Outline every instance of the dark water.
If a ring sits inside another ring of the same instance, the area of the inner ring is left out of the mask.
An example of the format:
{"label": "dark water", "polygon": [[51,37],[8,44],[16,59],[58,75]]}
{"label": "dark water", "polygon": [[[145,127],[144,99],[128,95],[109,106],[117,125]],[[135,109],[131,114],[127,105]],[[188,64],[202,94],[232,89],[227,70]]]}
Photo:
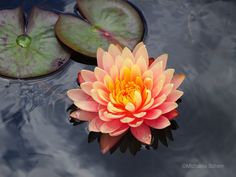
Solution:
{"label": "dark water", "polygon": [[[87,144],[86,126],[74,127],[69,123],[66,110],[71,103],[64,94],[68,89],[76,87],[75,81],[77,72],[83,68],[91,69],[92,67],[71,61],[69,65],[59,73],[42,79],[29,81],[0,79],[0,177],[7,177],[120,177],[165,177],[169,176],[182,177],[234,177],[236,172],[235,166],[236,148],[235,138],[236,134],[236,92],[236,5],[236,1],[192,0],[133,0],[132,2],[142,10],[147,20],[148,28],[148,35],[146,41],[147,46],[151,55],[156,56],[165,52],[169,53],[169,67],[174,67],[176,71],[185,73],[187,77],[182,87],[185,93],[180,108],[181,115],[177,120],[180,127],[174,134],[175,142],[170,142],[168,148],[161,145],[157,151],[151,151],[143,150],[134,156],[117,152],[112,155],[101,155],[97,143]],[[69,12],[73,12],[74,0],[29,0],[23,2],[19,0],[0,0],[0,8],[10,8],[22,3],[27,11],[34,4],[49,9]]]}

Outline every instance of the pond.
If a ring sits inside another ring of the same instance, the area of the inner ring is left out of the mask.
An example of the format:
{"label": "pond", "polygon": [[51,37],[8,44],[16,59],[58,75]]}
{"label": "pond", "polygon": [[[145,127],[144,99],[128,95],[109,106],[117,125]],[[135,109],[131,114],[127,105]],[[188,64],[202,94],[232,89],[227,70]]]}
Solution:
{"label": "pond", "polygon": [[[179,108],[180,115],[176,120],[179,126],[177,130],[173,132],[174,141],[169,142],[167,147],[160,144],[158,150],[149,150],[143,149],[134,156],[127,152],[123,153],[117,151],[112,154],[101,155],[98,142],[88,143],[88,132],[85,124],[78,126],[71,126],[67,109],[72,104],[66,95],[66,90],[77,87],[76,79],[77,73],[82,69],[94,69],[91,65],[82,64],[72,60],[60,71],[49,76],[38,79],[27,80],[0,78],[0,171],[2,177],[40,177],[44,176],[57,177],[101,177],[105,176],[112,177],[160,177],[164,176],[189,177],[206,177],[211,176],[220,177],[224,176],[233,177],[236,173],[235,165],[236,147],[235,137],[236,133],[236,118],[235,114],[236,98],[236,9],[236,1],[198,0],[184,0],[180,1],[166,0],[132,0],[131,2],[141,10],[147,22],[147,35],[145,42],[151,56],[156,57],[163,53],[169,53],[169,67],[175,68],[178,73],[183,73],[187,76],[181,88],[185,93]],[[64,12],[74,12],[75,0],[0,0],[0,9],[12,8],[22,5],[27,13],[35,5],[50,10]]]}

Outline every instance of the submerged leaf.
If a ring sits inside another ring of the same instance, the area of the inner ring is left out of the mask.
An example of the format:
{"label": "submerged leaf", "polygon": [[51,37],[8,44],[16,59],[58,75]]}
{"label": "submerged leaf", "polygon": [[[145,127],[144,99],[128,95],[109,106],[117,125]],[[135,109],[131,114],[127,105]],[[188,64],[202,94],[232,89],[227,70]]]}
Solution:
{"label": "submerged leaf", "polygon": [[24,27],[23,13],[21,8],[15,8],[17,9],[5,10],[1,10],[0,13],[0,75],[15,78],[27,78],[36,77],[48,74],[53,72],[57,70],[63,66],[67,62],[69,58],[69,53],[65,51],[59,43],[54,33],[54,25],[58,19],[58,15],[54,13],[35,8],[31,12],[27,27]]}
{"label": "submerged leaf", "polygon": [[144,32],[144,25],[142,20],[139,14],[136,10],[132,5],[125,1],[121,0],[98,0],[94,1],[82,0],[78,0],[78,8],[80,12],[86,19],[86,21],[80,18],[75,17],[71,15],[61,15],[56,25],[56,33],[58,37],[62,42],[75,51],[91,57],[95,57],[96,55],[97,48],[100,47],[104,49],[107,49],[110,43],[118,44],[122,46],[126,46],[132,49],[140,40],[141,42]]}

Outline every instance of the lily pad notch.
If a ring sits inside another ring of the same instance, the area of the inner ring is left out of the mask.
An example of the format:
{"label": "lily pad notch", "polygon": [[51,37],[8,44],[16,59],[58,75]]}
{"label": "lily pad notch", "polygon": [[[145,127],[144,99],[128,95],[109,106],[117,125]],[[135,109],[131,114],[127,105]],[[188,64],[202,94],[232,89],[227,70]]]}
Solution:
{"label": "lily pad notch", "polygon": [[78,53],[91,57],[96,57],[97,48],[101,47],[105,50],[107,49],[110,43],[117,44],[123,47],[129,47],[131,50],[138,43],[144,39],[146,32],[146,22],[143,15],[134,5],[127,1],[121,0],[98,0],[94,1],[84,0],[77,0],[77,5],[80,16],[71,15],[67,14],[61,14],[58,21],[55,26],[56,34],[61,42]]}
{"label": "lily pad notch", "polygon": [[49,11],[47,11],[34,7],[31,12],[29,16],[27,26],[25,24],[23,15],[23,11],[20,7],[13,9],[1,10],[0,13],[0,75],[7,77],[21,79],[33,78],[42,76],[50,74],[56,71],[66,64],[70,57],[70,53],[65,49],[62,46],[56,37],[54,27],[59,17],[57,14]]}

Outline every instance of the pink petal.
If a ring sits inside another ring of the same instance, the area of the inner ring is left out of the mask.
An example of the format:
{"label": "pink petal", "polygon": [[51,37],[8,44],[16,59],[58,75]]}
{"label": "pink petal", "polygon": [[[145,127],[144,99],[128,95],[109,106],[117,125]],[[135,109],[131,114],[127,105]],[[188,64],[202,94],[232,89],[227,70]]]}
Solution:
{"label": "pink petal", "polygon": [[147,125],[143,124],[138,127],[131,127],[131,132],[136,139],[145,144],[151,144],[151,133],[150,129]]}
{"label": "pink petal", "polygon": [[67,91],[67,95],[72,101],[77,102],[75,101],[79,101],[83,100],[81,101],[91,100],[91,97],[85,93],[84,92],[82,89],[72,89]]}
{"label": "pink petal", "polygon": [[138,127],[143,124],[143,120],[137,119],[136,119],[132,122],[131,122],[127,124],[131,127]]}
{"label": "pink petal", "polygon": [[123,117],[125,118],[121,118],[120,121],[120,122],[125,123],[129,123],[135,120],[135,118],[131,117]]}
{"label": "pink petal", "polygon": [[130,48],[129,50],[126,46],[122,51],[121,57],[125,59],[129,59],[133,61],[134,63],[134,58],[133,54],[130,50]]}
{"label": "pink petal", "polygon": [[96,80],[93,84],[93,88],[96,89],[102,89],[103,91],[108,92],[108,91],[103,82],[97,81]]}
{"label": "pink petal", "polygon": [[96,118],[97,116],[98,118],[98,113],[94,112],[90,112],[81,110],[77,110],[73,112],[69,115],[73,118],[78,119],[82,121],[89,121]]}
{"label": "pink petal", "polygon": [[91,91],[93,88],[93,83],[91,82],[83,82],[83,84],[82,82],[80,86],[83,91],[87,94],[91,96]]}
{"label": "pink petal", "polygon": [[168,96],[166,101],[169,102],[176,102],[183,94],[183,92],[178,90],[175,90],[171,92]]}
{"label": "pink petal", "polygon": [[156,77],[154,78],[157,78],[161,76],[163,72],[162,67],[163,69],[163,62],[161,61],[153,65],[151,65],[150,70],[154,73],[152,74]]}
{"label": "pink petal", "polygon": [[113,65],[110,69],[110,74],[111,78],[115,81],[117,78],[118,80],[119,73],[118,69],[116,65]]}
{"label": "pink petal", "polygon": [[178,104],[174,102],[165,102],[159,106],[158,109],[159,109],[162,111],[162,115],[163,114],[167,113],[177,108],[178,106]]}
{"label": "pink petal", "polygon": [[171,120],[178,116],[179,114],[179,113],[176,109],[174,110],[173,110],[163,115],[164,116],[169,120]]}
{"label": "pink petal", "polygon": [[91,95],[93,99],[93,100],[102,105],[106,106],[108,102],[109,101],[105,101],[107,100],[101,98],[98,93],[97,90],[93,89],[91,91]]}
{"label": "pink petal", "polygon": [[108,73],[104,70],[98,67],[96,67],[94,71],[95,76],[98,81],[103,82],[104,80],[104,78]]}
{"label": "pink petal", "polygon": [[[141,42],[137,44],[133,50],[133,55],[135,55],[139,48],[145,45],[143,44],[145,43]],[[137,58],[136,57],[136,59],[137,59]]]}
{"label": "pink petal", "polygon": [[145,117],[144,118],[144,119],[148,119],[151,120],[156,119],[160,117],[162,113],[162,111],[158,109],[153,109],[149,111],[148,111]]}
{"label": "pink petal", "polygon": [[94,118],[96,119],[92,119],[89,123],[88,126],[88,130],[91,132],[100,132],[100,130],[96,124],[98,124],[95,122],[99,121],[99,118]]}
{"label": "pink petal", "polygon": [[137,59],[141,57],[143,57],[147,65],[149,64],[149,58],[147,50],[145,46],[146,45],[141,45],[137,50],[136,52],[135,50],[135,58]]}
{"label": "pink petal", "polygon": [[163,71],[165,70],[167,64],[168,54],[163,54],[156,59],[155,60],[150,66],[150,69],[152,67],[157,63],[161,61],[162,61]]}
{"label": "pink petal", "polygon": [[103,68],[103,60],[104,50],[102,48],[98,48],[97,53],[97,61],[98,67]]}
{"label": "pink petal", "polygon": [[115,119],[122,118],[126,115],[124,114],[115,114],[111,113],[106,110],[105,112],[104,110],[104,116],[109,119]]}
{"label": "pink petal", "polygon": [[142,57],[141,57],[137,59],[136,63],[139,67],[142,73],[143,73],[147,70],[148,66],[144,58]]}
{"label": "pink petal", "polygon": [[171,92],[173,90],[174,84],[170,83],[172,84],[166,84],[163,88],[159,94],[159,96],[164,95],[168,96]]}
{"label": "pink petal", "polygon": [[116,107],[110,102],[109,102],[107,106],[108,111],[112,113],[121,113],[126,112],[124,110]]}
{"label": "pink petal", "polygon": [[152,120],[145,120],[145,124],[147,124],[147,125],[156,129],[162,129],[168,127],[170,124],[169,120],[165,117],[163,116],[159,117],[158,119]]}
{"label": "pink petal", "polygon": [[135,116],[137,118],[142,118],[148,113],[144,112],[140,112],[138,113],[134,113],[133,116]]}
{"label": "pink petal", "polygon": [[165,84],[166,84],[170,83],[173,77],[175,70],[173,69],[168,69],[164,71],[165,77]]}
{"label": "pink petal", "polygon": [[98,112],[99,108],[98,110],[99,105],[98,103],[92,100],[83,100],[79,101],[73,103],[79,108],[85,111],[94,112]]}
{"label": "pink petal", "polygon": [[106,109],[104,108],[102,109],[100,109],[98,115],[99,113],[99,118],[104,121],[109,121],[112,120],[104,115],[104,114],[106,111]]}
{"label": "pink petal", "polygon": [[120,128],[110,133],[110,136],[117,136],[126,132],[129,128],[130,127],[126,124],[123,124]]}
{"label": "pink petal", "polygon": [[81,70],[81,73],[80,71],[82,79],[86,82],[92,82],[96,81],[96,78],[94,72],[87,70]]}
{"label": "pink petal", "polygon": [[172,81],[170,82],[174,84],[174,89],[173,87],[174,90],[178,88],[184,80],[185,79],[185,75],[183,74],[176,74],[175,76],[174,74]]}
{"label": "pink petal", "polygon": [[117,57],[115,56],[121,55],[121,51],[118,47],[113,44],[110,44],[109,48],[108,49],[108,53],[110,53],[114,59],[115,58]]}
{"label": "pink petal", "polygon": [[134,112],[135,111],[135,107],[134,104],[133,104],[130,102],[126,104],[125,109],[130,112]]}
{"label": "pink petal", "polygon": [[122,123],[118,120],[113,120],[108,122],[102,123],[104,124],[100,127],[100,131],[103,133],[110,133],[116,130],[122,126]]}
{"label": "pink petal", "polygon": [[112,56],[110,56],[112,55],[107,52],[104,52],[103,59],[103,69],[108,72],[110,71],[110,69],[114,64],[114,60]]}
{"label": "pink petal", "polygon": [[166,100],[167,96],[163,94],[162,96],[158,97],[157,96],[154,100],[154,101],[153,105],[149,108],[152,109],[158,107],[160,105]]}
{"label": "pink petal", "polygon": [[81,72],[79,72],[78,75],[77,80],[80,84],[84,82],[85,82],[81,75]]}
{"label": "pink petal", "polygon": [[154,85],[152,91],[152,97],[154,97],[158,96],[162,89],[164,85],[165,81],[165,75],[161,75],[158,80],[159,81],[154,82]]}
{"label": "pink petal", "polygon": [[102,134],[100,140],[100,148],[102,153],[104,154],[108,152],[113,146],[117,144],[122,137],[124,135],[115,136],[111,136],[107,134]]}

